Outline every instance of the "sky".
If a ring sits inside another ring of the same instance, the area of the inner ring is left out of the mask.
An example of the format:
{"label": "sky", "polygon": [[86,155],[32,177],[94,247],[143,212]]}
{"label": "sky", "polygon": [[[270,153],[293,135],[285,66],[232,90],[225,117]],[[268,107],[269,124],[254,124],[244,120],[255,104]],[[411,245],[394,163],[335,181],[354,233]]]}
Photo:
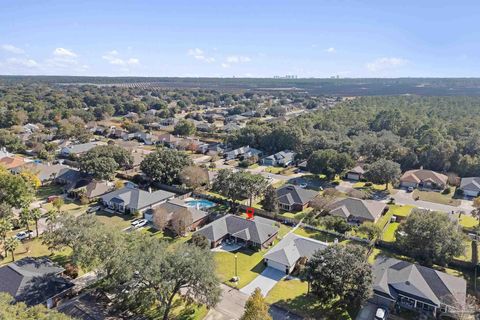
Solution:
{"label": "sky", "polygon": [[290,75],[301,77],[438,77],[480,77],[480,1],[408,0],[395,1],[301,0],[292,1],[248,0],[147,1],[105,0],[90,1],[0,0],[0,74],[29,75],[148,76],[209,77],[268,77]]}

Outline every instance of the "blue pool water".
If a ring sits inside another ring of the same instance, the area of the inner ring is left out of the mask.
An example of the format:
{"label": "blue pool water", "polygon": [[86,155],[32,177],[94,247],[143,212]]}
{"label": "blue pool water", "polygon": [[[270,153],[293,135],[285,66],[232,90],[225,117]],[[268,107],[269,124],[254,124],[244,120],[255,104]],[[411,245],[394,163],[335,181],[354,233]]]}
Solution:
{"label": "blue pool water", "polygon": [[195,207],[196,209],[197,205],[200,209],[207,209],[212,207],[215,206],[215,203],[211,201],[203,199],[197,199],[199,200],[194,200],[186,201],[186,204],[191,207]]}

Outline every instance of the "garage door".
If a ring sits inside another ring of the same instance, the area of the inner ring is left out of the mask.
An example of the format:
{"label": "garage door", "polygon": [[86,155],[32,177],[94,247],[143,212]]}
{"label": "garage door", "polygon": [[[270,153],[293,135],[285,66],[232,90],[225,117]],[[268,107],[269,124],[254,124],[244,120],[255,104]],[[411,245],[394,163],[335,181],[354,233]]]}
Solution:
{"label": "garage door", "polygon": [[287,267],[284,265],[274,261],[268,260],[267,263],[268,266],[281,271],[284,272],[286,271]]}
{"label": "garage door", "polygon": [[467,196],[472,197],[476,197],[478,194],[478,192],[469,190],[464,190],[464,195]]}

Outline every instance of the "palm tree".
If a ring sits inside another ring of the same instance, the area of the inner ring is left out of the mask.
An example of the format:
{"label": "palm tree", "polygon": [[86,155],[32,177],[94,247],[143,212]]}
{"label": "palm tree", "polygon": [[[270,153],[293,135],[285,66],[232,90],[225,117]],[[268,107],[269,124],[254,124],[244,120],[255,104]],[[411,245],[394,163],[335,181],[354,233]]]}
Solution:
{"label": "palm tree", "polygon": [[26,228],[29,233],[30,233],[31,229],[30,231],[29,221],[32,219],[32,215],[30,210],[28,207],[24,207],[20,212],[19,217],[20,221]]}
{"label": "palm tree", "polygon": [[31,212],[31,217],[34,221],[35,223],[36,233],[36,237],[40,236],[39,235],[38,226],[38,220],[42,217],[42,213],[40,209],[38,208],[34,208]]}
{"label": "palm tree", "polygon": [[[13,229],[13,226],[10,219],[4,218],[2,219],[0,219],[0,237],[1,239],[4,244],[7,236],[7,233]],[[7,251],[4,247],[5,251],[5,256],[7,255]]]}
{"label": "palm tree", "polygon": [[14,253],[20,243],[18,239],[14,237],[7,238],[4,244],[5,249],[7,252],[11,252],[12,256],[12,261],[15,261],[15,253]]}

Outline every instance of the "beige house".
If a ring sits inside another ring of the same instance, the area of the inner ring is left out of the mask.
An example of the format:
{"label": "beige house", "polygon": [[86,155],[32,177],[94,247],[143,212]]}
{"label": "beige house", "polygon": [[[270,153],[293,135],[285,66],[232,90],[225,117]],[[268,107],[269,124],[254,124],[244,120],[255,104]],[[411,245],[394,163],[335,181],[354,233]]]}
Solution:
{"label": "beige house", "polygon": [[431,170],[419,169],[414,170],[410,170],[405,172],[400,179],[400,186],[407,188],[411,187],[416,188],[422,188],[443,190],[447,185],[448,177],[445,175]]}

